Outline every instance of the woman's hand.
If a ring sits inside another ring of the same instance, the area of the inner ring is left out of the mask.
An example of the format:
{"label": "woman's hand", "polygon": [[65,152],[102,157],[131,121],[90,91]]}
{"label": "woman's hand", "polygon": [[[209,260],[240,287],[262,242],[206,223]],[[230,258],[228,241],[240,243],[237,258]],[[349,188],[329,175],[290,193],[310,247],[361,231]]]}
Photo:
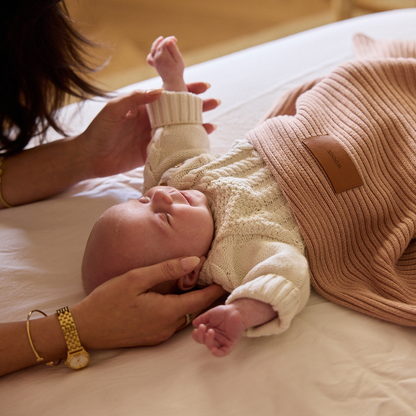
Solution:
{"label": "woman's hand", "polygon": [[130,271],[121,276],[111,279],[97,288],[86,298],[78,304],[70,308],[77,326],[82,343],[86,349],[102,349],[159,344],[170,337],[178,330],[184,327],[186,320],[185,315],[191,313],[194,317],[205,310],[216,300],[225,293],[223,289],[217,285],[179,295],[162,295],[148,290],[162,282],[177,279],[192,271],[199,262],[198,258],[192,257],[184,260],[170,260],[159,264]]}
{"label": "woman's hand", "polygon": [[[90,177],[102,177],[124,172],[145,164],[147,155],[146,150],[151,138],[151,128],[145,104],[155,101],[160,95],[162,90],[150,90],[148,91],[136,91],[110,100],[92,122],[85,132],[76,138],[80,154],[85,158],[85,163],[91,167]],[[189,91],[198,94],[205,92],[210,86],[204,83],[194,83],[187,86]],[[213,99],[204,100],[203,109],[207,111],[216,108],[220,101]],[[205,127],[208,133],[212,132],[215,127],[208,123]]]}
{"label": "woman's hand", "polygon": [[[4,159],[3,163],[2,188],[3,197],[11,205],[15,206],[47,198],[63,191],[83,180],[111,175],[127,171],[144,164],[146,159],[146,151],[151,135],[150,125],[145,105],[155,100],[161,95],[161,90],[138,91],[115,98],[108,103],[92,122],[85,132],[74,138],[67,138],[35,147]],[[210,86],[204,83],[188,84],[189,91],[198,94],[205,92]],[[203,101],[203,110],[207,111],[217,107],[220,102],[214,99],[208,99]],[[208,123],[205,127],[208,133],[212,132],[215,127]],[[0,209],[4,207],[0,202]]]}
{"label": "woman's hand", "polygon": [[[167,339],[184,326],[186,321],[186,314],[191,313],[195,316],[205,310],[217,299],[225,293],[223,289],[217,285],[179,295],[163,295],[147,291],[162,282],[179,278],[192,271],[200,261],[197,257],[171,260],[156,265],[134,270],[108,281],[99,287],[83,300],[70,308],[76,324],[82,345],[88,350],[97,349],[104,349],[158,344]],[[0,376],[37,364],[36,357],[29,344],[25,321],[20,322],[0,323]],[[66,357],[67,349],[61,328],[56,314],[52,314],[44,318],[33,319],[30,324],[31,337],[39,355],[45,359],[43,363]]]}
{"label": "woman's hand", "polygon": [[77,137],[79,152],[85,159],[87,165],[91,166],[90,177],[103,177],[127,171],[144,164],[146,159],[146,149],[150,139],[151,130],[145,104],[155,101],[161,94],[161,90],[152,90],[148,91],[137,91],[111,99],[91,123],[84,133]]}

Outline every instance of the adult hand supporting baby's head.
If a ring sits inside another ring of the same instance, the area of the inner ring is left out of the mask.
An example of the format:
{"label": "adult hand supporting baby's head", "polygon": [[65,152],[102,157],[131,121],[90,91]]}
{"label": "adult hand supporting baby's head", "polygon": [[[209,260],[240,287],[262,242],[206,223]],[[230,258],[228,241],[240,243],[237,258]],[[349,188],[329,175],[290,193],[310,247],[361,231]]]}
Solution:
{"label": "adult hand supporting baby's head", "polygon": [[225,293],[223,289],[217,285],[179,295],[162,295],[148,290],[162,282],[179,278],[193,270],[199,262],[199,258],[191,257],[190,258],[169,260],[158,264],[133,270],[110,280],[96,288],[92,293],[79,303],[71,307],[71,311],[77,324],[79,335],[82,343],[86,349],[104,349],[158,344],[169,338],[179,329],[184,326],[186,313],[196,315],[208,308],[211,304]]}

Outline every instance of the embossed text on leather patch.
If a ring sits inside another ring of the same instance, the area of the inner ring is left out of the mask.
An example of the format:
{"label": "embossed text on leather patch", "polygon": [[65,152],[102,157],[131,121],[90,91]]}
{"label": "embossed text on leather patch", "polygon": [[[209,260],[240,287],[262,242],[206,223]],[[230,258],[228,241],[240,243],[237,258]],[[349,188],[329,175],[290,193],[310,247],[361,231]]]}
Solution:
{"label": "embossed text on leather patch", "polygon": [[309,138],[303,140],[303,144],[310,150],[326,173],[336,193],[342,192],[362,185],[363,183],[359,173],[357,169],[346,150],[341,146],[335,138],[330,135],[323,135]]}

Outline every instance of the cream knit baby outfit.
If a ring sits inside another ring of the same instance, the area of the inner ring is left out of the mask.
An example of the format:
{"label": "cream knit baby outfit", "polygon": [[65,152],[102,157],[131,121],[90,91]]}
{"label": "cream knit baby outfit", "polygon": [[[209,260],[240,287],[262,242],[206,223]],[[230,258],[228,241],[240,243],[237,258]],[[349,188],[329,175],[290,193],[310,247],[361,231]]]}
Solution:
{"label": "cream knit baby outfit", "polygon": [[269,304],[279,313],[277,318],[265,324],[247,331],[248,336],[273,335],[287,329],[295,315],[301,311],[308,300],[310,287],[308,265],[304,255],[304,242],[287,201],[268,167],[247,140],[236,141],[228,153],[222,156],[209,154],[209,139],[202,125],[202,102],[199,97],[186,93],[164,92],[159,100],[148,106],[154,136],[148,148],[148,159],[145,168],[145,190],[157,185],[164,184],[180,189],[197,189],[207,196],[215,224],[215,236],[199,278],[200,285],[219,284],[230,293],[227,304],[239,298],[252,298]]}

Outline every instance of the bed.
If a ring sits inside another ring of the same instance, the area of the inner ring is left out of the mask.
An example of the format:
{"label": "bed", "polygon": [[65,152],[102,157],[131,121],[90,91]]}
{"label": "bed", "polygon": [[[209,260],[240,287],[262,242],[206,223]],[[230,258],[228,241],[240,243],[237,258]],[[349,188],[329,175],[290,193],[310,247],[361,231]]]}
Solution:
{"label": "bed", "polygon": [[[307,306],[295,320],[288,331],[278,336],[244,339],[229,356],[219,359],[211,356],[206,348],[192,341],[189,327],[159,346],[91,352],[91,366],[79,372],[73,372],[64,365],[53,367],[41,365],[11,374],[0,379],[0,412],[1,416],[98,415],[182,415],[262,415],[403,416],[416,414],[416,329],[385,322],[328,301],[312,290]],[[97,217],[111,205],[139,196],[142,184],[141,169],[107,178],[86,181],[51,199],[0,212],[0,321],[25,320],[29,310],[36,308],[51,314],[58,308],[76,303],[84,296],[80,275],[80,264],[88,235]],[[326,74],[340,64],[353,58],[352,36],[359,32],[377,39],[416,39],[416,9],[405,9],[364,16],[332,24],[258,46],[188,68],[186,74],[186,81],[204,80],[212,84],[209,95],[221,99],[222,103],[219,108],[205,115],[205,121],[217,124],[219,128],[211,135],[212,151],[220,153],[226,152],[234,139],[243,137],[266,113],[277,97],[292,88]],[[61,116],[64,123],[72,127],[72,134],[83,130],[104,105],[102,101],[90,101],[78,112],[77,104],[66,107]],[[122,92],[138,88],[146,89],[160,86],[160,80],[156,78],[123,88]],[[59,137],[50,133],[51,141]]]}

